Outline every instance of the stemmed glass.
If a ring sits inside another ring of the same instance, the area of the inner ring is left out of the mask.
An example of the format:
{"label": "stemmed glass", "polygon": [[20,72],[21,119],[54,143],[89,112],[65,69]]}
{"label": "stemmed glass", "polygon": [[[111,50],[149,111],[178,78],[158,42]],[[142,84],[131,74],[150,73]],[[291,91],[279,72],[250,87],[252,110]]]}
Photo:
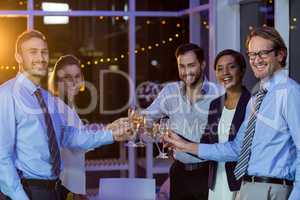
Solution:
{"label": "stemmed glass", "polygon": [[136,143],[137,147],[145,147],[145,143],[143,142],[141,134],[143,133],[139,132],[139,129],[144,126],[145,126],[146,121],[146,117],[143,115],[139,113],[137,113],[137,115],[135,119],[133,119],[133,124],[137,124],[133,126],[136,126],[137,128],[136,133],[138,138],[138,142]]}
{"label": "stemmed glass", "polygon": [[130,139],[125,145],[125,146],[130,147],[137,147],[137,144],[135,143],[136,137],[137,130],[136,132],[133,125],[133,120],[135,113],[135,109],[129,108],[128,111],[128,117],[131,128],[133,128],[133,135]]}
{"label": "stemmed glass", "polygon": [[164,147],[160,148],[158,144],[162,137],[170,133],[168,132],[170,131],[168,119],[164,118],[160,119],[160,124],[154,124],[153,133],[154,141],[159,151],[159,155],[155,158],[167,159],[169,158],[166,152],[164,152]]}
{"label": "stemmed glass", "polygon": [[[128,117],[131,128],[133,132],[133,135],[131,139],[127,142],[126,146],[129,147],[144,147],[145,145],[142,140],[139,134],[138,133],[140,128],[143,124],[145,120],[145,117],[139,113],[136,109],[132,108],[129,108],[128,111]],[[135,142],[137,136],[139,140],[136,144]]]}

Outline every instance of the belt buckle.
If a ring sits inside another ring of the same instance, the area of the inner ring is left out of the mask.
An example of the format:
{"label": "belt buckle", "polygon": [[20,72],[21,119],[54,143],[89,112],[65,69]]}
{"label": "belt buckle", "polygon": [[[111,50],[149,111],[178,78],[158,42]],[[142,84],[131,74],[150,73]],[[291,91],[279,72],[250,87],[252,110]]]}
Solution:
{"label": "belt buckle", "polygon": [[285,185],[287,185],[287,183],[285,179],[284,178],[282,184]]}
{"label": "belt buckle", "polygon": [[255,176],[251,176],[251,182],[254,183],[255,181]]}
{"label": "belt buckle", "polygon": [[55,186],[54,189],[57,190],[59,189],[60,184],[60,180],[58,180],[55,182]]}

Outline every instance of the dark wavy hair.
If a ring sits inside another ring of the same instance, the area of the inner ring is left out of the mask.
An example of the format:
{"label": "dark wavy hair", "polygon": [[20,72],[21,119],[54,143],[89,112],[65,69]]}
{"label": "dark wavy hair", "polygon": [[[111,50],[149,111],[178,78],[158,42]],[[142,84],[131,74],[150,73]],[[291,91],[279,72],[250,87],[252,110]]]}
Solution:
{"label": "dark wavy hair", "polygon": [[202,48],[195,44],[191,43],[186,43],[188,44],[183,44],[179,46],[178,47],[175,52],[175,55],[177,59],[179,55],[182,55],[189,51],[193,51],[196,55],[197,58],[200,64],[201,63],[204,61],[204,50]]}
{"label": "dark wavy hair", "polygon": [[246,67],[246,62],[244,57],[243,54],[237,51],[230,49],[226,49],[218,53],[216,57],[215,56],[214,64],[214,68],[216,71],[216,66],[218,61],[222,56],[229,55],[233,57],[235,61],[236,64],[240,67],[241,71],[245,71]]}

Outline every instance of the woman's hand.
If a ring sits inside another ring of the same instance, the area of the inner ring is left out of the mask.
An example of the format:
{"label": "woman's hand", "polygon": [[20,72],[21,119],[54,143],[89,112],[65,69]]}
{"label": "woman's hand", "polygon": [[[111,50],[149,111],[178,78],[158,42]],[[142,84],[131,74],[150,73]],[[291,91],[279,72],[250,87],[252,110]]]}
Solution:
{"label": "woman's hand", "polygon": [[163,140],[166,142],[164,146],[170,148],[175,151],[179,151],[191,153],[197,155],[198,153],[198,144],[190,142],[181,137],[177,134],[171,131],[170,130],[169,134],[164,136]]}

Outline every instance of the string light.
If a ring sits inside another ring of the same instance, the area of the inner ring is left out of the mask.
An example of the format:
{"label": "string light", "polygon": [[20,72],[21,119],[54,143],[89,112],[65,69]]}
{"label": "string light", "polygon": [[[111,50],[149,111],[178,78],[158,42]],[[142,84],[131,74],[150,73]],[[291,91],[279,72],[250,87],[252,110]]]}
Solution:
{"label": "string light", "polygon": [[115,17],[115,20],[119,20],[120,19],[117,15],[117,17]]}
{"label": "string light", "polygon": [[[139,51],[144,52],[147,50],[150,51],[155,47],[157,48],[161,46],[160,44],[166,45],[167,41],[171,42],[175,39],[174,38],[179,38],[180,36],[180,34],[179,33],[175,33],[173,36],[175,37],[170,37],[166,40],[156,41],[158,42],[153,43],[153,47],[152,45],[145,46],[147,47],[142,47],[139,49],[137,49],[134,51],[136,55],[137,53],[138,55]],[[115,62],[119,61],[119,57],[120,59],[124,59],[126,55],[122,54],[118,57],[110,58],[103,57],[93,61],[89,60],[85,63],[80,65],[81,68],[85,68],[87,66],[94,64],[96,65],[100,63],[111,62]],[[11,67],[3,65],[0,68],[2,70],[6,69],[7,70],[11,69],[16,70],[16,68],[15,66]],[[167,23],[166,20],[162,20],[161,23],[161,24],[165,24]],[[181,27],[181,24],[177,22],[176,27]],[[102,20],[105,18],[103,16],[99,16],[99,19]],[[206,28],[208,28],[208,25],[206,21],[202,22],[205,24],[206,24]],[[147,24],[151,24],[151,21],[149,20],[146,21]],[[115,19],[117,20],[121,18],[116,17]],[[292,30],[295,27],[291,27]],[[295,19],[292,20],[295,21]],[[129,54],[129,52],[126,53]]]}
{"label": "string light", "polygon": [[[92,63],[96,65],[100,63],[99,62],[103,63],[106,62],[110,62],[114,61],[115,62],[119,61],[119,58],[117,57],[113,57],[115,58],[98,58],[98,60],[91,61],[89,60],[85,63],[87,64],[81,64],[80,66],[81,68],[85,68],[87,65],[91,65]],[[165,44],[168,42],[166,41],[172,42],[174,39],[173,37],[169,37],[167,41],[166,40],[162,40],[161,42],[157,42],[152,45],[148,45],[145,49],[145,47],[141,47],[140,50],[141,51],[145,52],[147,50],[151,51],[153,48],[154,47],[160,47],[160,44],[158,43]],[[10,67],[10,66],[1,65],[0,68],[2,70],[7,70],[11,69],[16,70],[16,67],[14,66]],[[122,54],[118,57],[120,57],[120,59],[124,59],[126,55]],[[180,36],[177,32],[176,34],[173,35],[177,38]],[[135,51],[135,54],[138,54],[139,52],[139,50],[137,48]]]}
{"label": "string light", "polygon": [[11,66],[5,65],[1,65],[0,68],[0,70],[16,70],[17,68],[15,65]]}
{"label": "string light", "polygon": [[297,18],[295,16],[292,20],[294,21],[292,22],[296,22],[297,20]]}

